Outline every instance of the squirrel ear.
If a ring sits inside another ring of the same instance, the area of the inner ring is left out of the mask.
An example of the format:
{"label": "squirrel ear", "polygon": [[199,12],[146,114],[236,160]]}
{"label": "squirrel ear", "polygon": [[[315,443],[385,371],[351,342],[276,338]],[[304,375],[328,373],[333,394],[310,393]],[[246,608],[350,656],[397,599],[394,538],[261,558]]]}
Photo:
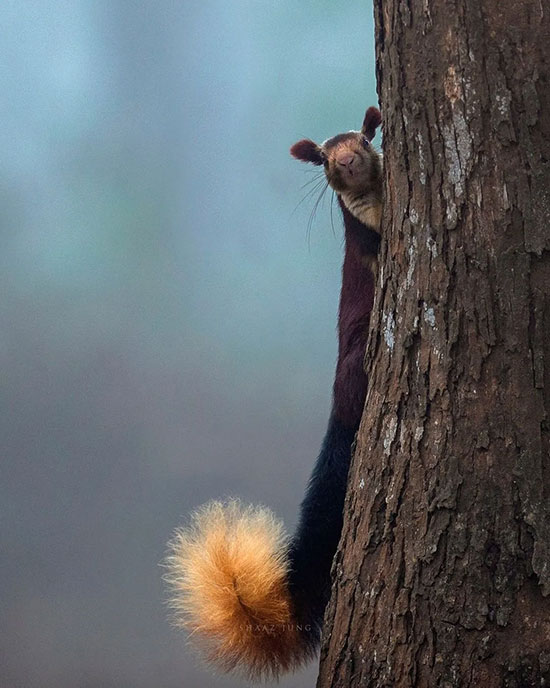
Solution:
{"label": "squirrel ear", "polygon": [[376,128],[380,125],[381,121],[381,114],[378,108],[372,106],[367,109],[363,123],[361,132],[370,142],[374,137],[376,132]]}
{"label": "squirrel ear", "polygon": [[324,161],[321,152],[321,148],[316,143],[309,139],[303,139],[294,144],[290,149],[290,154],[295,158],[302,161],[312,163],[315,165],[322,165]]}

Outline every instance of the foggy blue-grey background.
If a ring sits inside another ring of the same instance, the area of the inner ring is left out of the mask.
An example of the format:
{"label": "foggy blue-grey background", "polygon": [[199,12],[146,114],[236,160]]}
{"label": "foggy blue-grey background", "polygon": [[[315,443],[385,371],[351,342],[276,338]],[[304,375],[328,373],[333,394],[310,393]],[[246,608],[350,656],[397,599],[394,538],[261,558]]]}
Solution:
{"label": "foggy blue-grey background", "polygon": [[[245,685],[239,681],[212,677],[185,646],[185,637],[167,624],[160,564],[168,537],[194,507],[211,498],[232,495],[271,506],[293,528],[306,480],[320,445],[328,417],[336,348],[335,330],[342,246],[339,212],[331,229],[329,195],[316,216],[308,246],[306,231],[313,198],[297,207],[312,172],[288,156],[289,145],[306,135],[317,140],[360,126],[365,108],[376,103],[371,2],[315,0],[140,0],[4,0],[1,6],[0,251],[1,458],[0,463],[0,688],[203,688]],[[314,686],[316,665],[281,682],[281,688]]]}

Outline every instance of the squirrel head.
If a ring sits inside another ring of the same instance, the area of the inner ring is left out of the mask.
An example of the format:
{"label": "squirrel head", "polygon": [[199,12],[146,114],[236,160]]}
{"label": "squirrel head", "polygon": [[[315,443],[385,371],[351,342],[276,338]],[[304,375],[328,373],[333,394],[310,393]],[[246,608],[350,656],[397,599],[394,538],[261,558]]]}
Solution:
{"label": "squirrel head", "polygon": [[381,120],[380,111],[375,107],[369,107],[366,112],[361,130],[339,134],[325,141],[320,145],[309,139],[300,140],[291,147],[290,152],[292,156],[299,160],[317,165],[323,165],[328,183],[339,194],[344,193],[358,195],[369,191],[380,182],[381,174],[380,156],[373,148],[371,144]]}

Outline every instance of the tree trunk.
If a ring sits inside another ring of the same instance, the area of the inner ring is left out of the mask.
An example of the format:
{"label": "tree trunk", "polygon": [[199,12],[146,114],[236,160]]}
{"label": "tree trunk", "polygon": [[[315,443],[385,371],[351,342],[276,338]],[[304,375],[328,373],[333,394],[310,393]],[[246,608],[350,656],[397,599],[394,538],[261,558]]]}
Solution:
{"label": "tree trunk", "polygon": [[335,561],[333,595],[328,608],[318,687],[509,687],[550,686],[550,174],[550,7],[546,0],[375,0],[378,80],[384,131],[385,189],[381,267],[366,359],[370,385],[350,475],[341,545]]}

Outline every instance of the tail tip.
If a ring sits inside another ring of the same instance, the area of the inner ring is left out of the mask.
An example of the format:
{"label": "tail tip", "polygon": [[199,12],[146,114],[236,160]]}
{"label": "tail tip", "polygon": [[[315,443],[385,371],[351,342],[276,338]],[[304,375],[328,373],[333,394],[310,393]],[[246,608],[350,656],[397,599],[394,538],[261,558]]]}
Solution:
{"label": "tail tip", "polygon": [[298,626],[294,618],[292,601],[287,583],[289,541],[281,522],[268,508],[245,506],[237,499],[224,502],[212,501],[193,512],[189,527],[177,530],[169,545],[169,551],[164,563],[167,571],[165,577],[171,591],[169,605],[173,611],[173,621],[176,626],[188,630],[190,642],[197,647],[210,665],[225,672],[235,672],[251,679],[276,678],[282,673],[297,668],[308,660],[314,651],[307,639],[307,630]]}

